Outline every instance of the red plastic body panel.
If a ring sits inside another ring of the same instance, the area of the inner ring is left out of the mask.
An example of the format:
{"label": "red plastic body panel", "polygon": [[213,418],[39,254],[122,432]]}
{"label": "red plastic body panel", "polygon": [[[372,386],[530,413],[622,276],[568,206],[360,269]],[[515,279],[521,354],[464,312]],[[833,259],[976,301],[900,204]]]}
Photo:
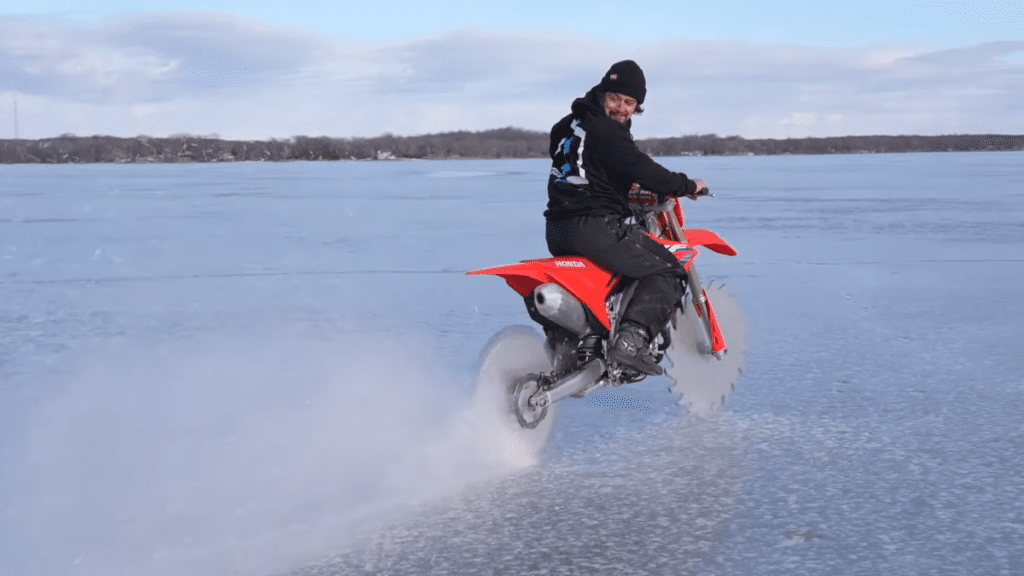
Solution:
{"label": "red plastic body panel", "polygon": [[685,269],[689,270],[693,263],[694,259],[697,255],[697,251],[685,242],[680,242],[656,237],[652,235],[648,234],[655,241],[665,246],[668,250],[674,254],[679,261],[683,264]]}
{"label": "red plastic body panel", "polygon": [[718,253],[731,256],[735,256],[739,253],[732,246],[719,235],[711,230],[691,228],[683,231],[689,243],[694,246],[705,246]]}
{"label": "red plastic body panel", "polygon": [[523,261],[517,264],[471,271],[467,274],[487,274],[499,276],[506,280],[509,286],[526,299],[538,285],[546,283],[554,283],[563,287],[579,300],[584,303],[605,327],[610,329],[611,323],[605,303],[607,297],[621,277],[595,264],[586,258],[575,256],[558,257]]}

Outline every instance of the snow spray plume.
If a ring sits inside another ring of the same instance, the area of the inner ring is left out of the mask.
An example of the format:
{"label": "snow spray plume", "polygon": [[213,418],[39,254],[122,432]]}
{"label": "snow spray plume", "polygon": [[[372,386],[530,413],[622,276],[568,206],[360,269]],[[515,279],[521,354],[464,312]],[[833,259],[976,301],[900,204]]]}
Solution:
{"label": "snow spray plume", "polygon": [[428,374],[423,359],[410,358],[409,345],[383,344],[394,336],[371,338],[373,348],[348,342],[298,341],[253,342],[221,335],[149,349],[130,344],[109,344],[71,377],[48,388],[62,391],[39,402],[23,415],[21,429],[5,439],[0,468],[10,471],[0,489],[0,568],[24,576],[58,574],[95,575],[264,573],[300,564],[343,546],[359,527],[381,521],[389,511],[445,494],[533,461],[528,446],[494,425],[501,412],[481,400],[461,415],[457,408],[467,404],[450,377]]}

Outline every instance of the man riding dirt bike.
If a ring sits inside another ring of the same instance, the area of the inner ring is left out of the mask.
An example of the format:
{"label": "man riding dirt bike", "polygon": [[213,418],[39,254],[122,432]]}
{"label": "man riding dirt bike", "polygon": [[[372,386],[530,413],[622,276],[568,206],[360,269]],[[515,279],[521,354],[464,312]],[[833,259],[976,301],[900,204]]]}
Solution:
{"label": "man riding dirt bike", "polygon": [[622,315],[622,322],[609,351],[609,359],[649,375],[658,375],[663,372],[650,345],[652,337],[661,331],[686,289],[687,273],[680,261],[666,248],[635,227],[624,223],[632,215],[628,195],[635,185],[655,195],[661,204],[669,197],[708,195],[708,188],[702,180],[691,180],[685,174],[670,171],[654,161],[637,147],[630,132],[631,117],[640,112],[646,93],[646,81],[641,68],[630,59],[612,65],[599,84],[572,103],[572,112],[554,125],[551,132],[550,151],[552,166],[548,185],[549,201],[545,212],[547,245],[553,256],[583,256],[611,271],[639,281]]}
{"label": "man riding dirt bike", "polygon": [[[614,64],[600,83],[573,104],[571,113],[552,127],[550,152],[552,157],[546,235],[552,258],[524,260],[518,263],[472,271],[468,274],[499,276],[523,298],[530,317],[544,328],[543,359],[533,357],[536,341],[522,330],[498,332],[486,348],[482,358],[478,393],[496,385],[520,427],[549,435],[552,421],[547,416],[556,403],[570,397],[581,398],[602,387],[635,383],[663,372],[659,362],[666,357],[671,361],[670,375],[693,412],[706,416],[722,406],[741,369],[744,348],[742,324],[734,321],[728,331],[739,338],[738,354],[725,363],[728,345],[710,296],[725,301],[731,320],[742,316],[721,288],[710,291],[702,283],[694,263],[700,246],[731,257],[738,252],[712,230],[684,227],[685,218],[679,198],[710,195],[706,183],[666,169],[638,149],[629,132],[630,120],[646,96],[644,74],[632,60]],[[479,398],[494,398],[494,394],[482,393]]]}

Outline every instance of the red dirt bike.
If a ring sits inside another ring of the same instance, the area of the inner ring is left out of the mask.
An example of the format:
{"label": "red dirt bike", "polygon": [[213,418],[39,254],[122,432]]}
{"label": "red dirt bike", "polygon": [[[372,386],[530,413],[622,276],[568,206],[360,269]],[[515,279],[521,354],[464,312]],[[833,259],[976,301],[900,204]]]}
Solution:
{"label": "red dirt bike", "polygon": [[[523,261],[517,264],[471,271],[467,273],[501,276],[524,299],[531,318],[542,326],[546,335],[546,350],[553,370],[520,375],[508,383],[511,408],[522,428],[536,428],[547,415],[549,407],[568,397],[583,397],[600,387],[621,385],[641,381],[646,375],[607,359],[606,353],[614,340],[621,316],[633,294],[638,281],[620,276],[580,256],[564,256]],[[634,222],[656,241],[664,245],[679,259],[688,273],[687,291],[666,325],[650,344],[659,361],[671,344],[677,319],[691,311],[696,315],[701,341],[697,349],[720,360],[727,352],[727,345],[710,299],[694,264],[699,245],[721,254],[736,256],[736,250],[716,233],[707,229],[682,228],[685,221],[680,199],[671,197],[659,204],[655,195],[634,185],[629,197]]]}

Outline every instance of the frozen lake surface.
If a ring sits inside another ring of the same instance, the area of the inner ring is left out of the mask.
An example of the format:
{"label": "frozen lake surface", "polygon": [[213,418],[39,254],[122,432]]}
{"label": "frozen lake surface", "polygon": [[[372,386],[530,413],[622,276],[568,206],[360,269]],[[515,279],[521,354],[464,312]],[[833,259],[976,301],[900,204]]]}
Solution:
{"label": "frozen lake surface", "polygon": [[616,574],[731,575],[1024,574],[1024,298],[1024,154],[1018,152],[662,159],[667,166],[707,180],[718,197],[685,203],[689,225],[716,230],[740,251],[735,259],[705,252],[698,261],[705,279],[725,282],[749,324],[746,370],[726,408],[707,420],[688,415],[662,377],[563,403],[548,447],[539,458],[509,452],[507,441],[467,415],[480,353],[489,337],[508,325],[531,324],[520,299],[497,278],[464,276],[463,271],[547,255],[542,233],[547,163],[541,160],[180,165],[7,166],[0,168],[0,573],[24,575],[195,574]]}

